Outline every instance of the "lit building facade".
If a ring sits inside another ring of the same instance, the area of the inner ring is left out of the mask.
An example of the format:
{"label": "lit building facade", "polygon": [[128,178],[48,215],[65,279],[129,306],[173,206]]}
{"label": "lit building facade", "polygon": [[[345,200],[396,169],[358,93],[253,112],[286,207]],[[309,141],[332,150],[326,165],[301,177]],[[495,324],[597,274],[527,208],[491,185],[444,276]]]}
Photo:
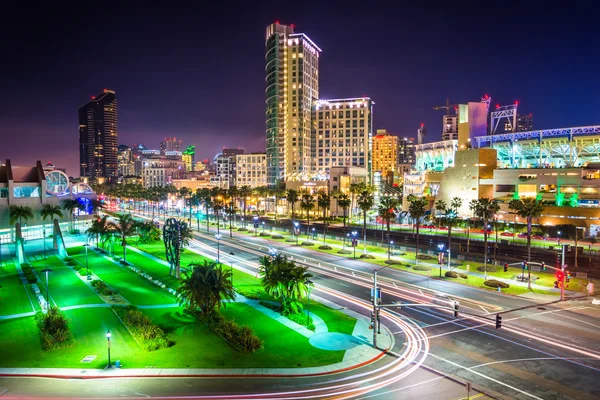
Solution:
{"label": "lit building facade", "polygon": [[182,146],[182,142],[181,140],[177,140],[176,137],[172,137],[174,138],[165,138],[160,144],[160,151],[163,155],[171,151],[181,151]]}
{"label": "lit building facade", "polygon": [[118,174],[118,145],[117,104],[115,91],[105,89],[100,95],[92,97],[91,101],[79,108],[79,143],[80,165],[80,176],[87,178],[92,181],[116,181]]}
{"label": "lit building facade", "polygon": [[158,186],[164,186],[171,185],[174,179],[184,178],[185,174],[185,164],[180,157],[175,156],[149,155],[142,160],[142,174],[143,184],[146,188]]}
{"label": "lit building facade", "polygon": [[314,167],[318,175],[329,176],[330,169],[335,166],[352,166],[365,168],[370,182],[372,175],[372,115],[374,102],[368,97],[356,98],[329,100],[317,100],[313,111]]}
{"label": "lit building facade", "polygon": [[243,154],[243,149],[231,149],[225,148],[222,152],[216,155],[213,161],[214,167],[215,165],[214,174],[210,178],[212,185],[220,188],[227,189],[232,186],[236,185],[236,160],[237,156]]}
{"label": "lit building facade", "polygon": [[399,139],[396,135],[391,135],[384,129],[378,129],[377,134],[373,137],[372,166],[373,173],[378,172],[384,174],[388,172],[397,172],[399,158],[398,145]]}
{"label": "lit building facade", "polygon": [[238,154],[236,157],[236,185],[238,188],[242,186],[249,186],[253,188],[267,185],[267,172],[266,153],[252,153],[250,154]]}
{"label": "lit building facade", "polygon": [[308,173],[312,170],[311,133],[311,112],[314,103],[319,96],[319,55],[322,50],[304,33],[294,33],[294,25],[283,25],[277,22],[268,26],[266,30],[265,55],[266,69],[266,141],[267,183],[272,186],[286,180],[290,174],[299,174]]}
{"label": "lit building facade", "polygon": [[195,146],[193,145],[189,145],[182,154],[182,160],[184,161],[186,168],[186,172],[190,172],[195,170]]}
{"label": "lit building facade", "polygon": [[120,177],[130,176],[135,175],[135,168],[134,155],[131,148],[125,145],[118,145],[118,172]]}
{"label": "lit building facade", "polygon": [[443,115],[443,126],[442,139],[443,141],[450,140],[454,140],[458,139],[458,125],[459,117],[456,115]]}

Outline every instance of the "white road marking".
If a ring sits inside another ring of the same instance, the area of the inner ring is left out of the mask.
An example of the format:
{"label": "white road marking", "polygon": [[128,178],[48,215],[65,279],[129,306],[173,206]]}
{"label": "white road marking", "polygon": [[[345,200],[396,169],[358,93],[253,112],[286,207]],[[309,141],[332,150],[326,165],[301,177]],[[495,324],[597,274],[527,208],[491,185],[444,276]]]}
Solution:
{"label": "white road marking", "polygon": [[564,315],[563,315],[560,317],[571,319],[579,322],[585,324],[595,327],[600,329],[600,325],[596,325],[576,318]]}
{"label": "white road marking", "polygon": [[484,307],[480,305],[479,307],[487,314],[489,315],[490,313],[489,311],[484,308]]}
{"label": "white road marking", "polygon": [[410,385],[404,386],[400,388],[386,391],[384,392],[373,394],[371,395],[358,398],[359,399],[366,399],[378,396],[386,395],[395,392],[411,388],[418,386],[438,380],[447,378],[445,377],[447,376],[442,376],[427,380],[417,383]]}

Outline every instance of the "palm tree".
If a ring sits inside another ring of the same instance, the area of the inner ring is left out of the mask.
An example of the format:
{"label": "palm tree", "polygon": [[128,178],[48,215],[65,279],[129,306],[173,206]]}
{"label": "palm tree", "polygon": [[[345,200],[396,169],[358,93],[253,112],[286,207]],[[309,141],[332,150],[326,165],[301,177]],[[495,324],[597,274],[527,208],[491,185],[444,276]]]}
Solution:
{"label": "palm tree", "polygon": [[336,214],[335,212],[336,218],[339,216],[338,213],[338,209],[339,205],[338,201],[341,194],[342,196],[342,192],[338,189],[333,189],[330,194],[331,198],[336,200]]}
{"label": "palm tree", "polygon": [[346,221],[348,209],[350,207],[351,203],[350,197],[346,194],[340,194],[338,198],[337,203],[343,210],[343,217],[344,235],[344,239],[346,236]]}
{"label": "palm tree", "polygon": [[103,201],[96,199],[91,199],[90,202],[93,212],[98,216],[100,211],[106,207]]}
{"label": "palm tree", "polygon": [[109,222],[108,227],[111,229],[121,237],[121,244],[123,248],[123,262],[127,263],[126,262],[126,255],[127,237],[134,235],[136,231],[136,222],[130,214],[119,214],[116,222]]}
{"label": "palm tree", "polygon": [[444,211],[446,218],[447,225],[448,229],[448,248],[450,251],[451,247],[452,239],[451,235],[452,229],[456,222],[458,218],[458,210],[462,207],[463,201],[460,197],[454,197],[451,201],[449,208]]}
{"label": "palm tree", "polygon": [[[178,193],[182,198],[184,202],[184,208],[189,205],[190,208],[189,213],[189,223],[188,223],[191,227],[191,196],[190,198],[191,194],[192,193],[190,189],[186,187],[181,187],[183,188],[179,189]],[[185,219],[185,214],[183,216]]]}
{"label": "palm tree", "polygon": [[437,215],[437,225],[438,233],[440,228],[441,222],[441,215],[445,213],[448,208],[448,207],[447,203],[443,200],[437,200],[435,204],[435,210],[439,212]]}
{"label": "palm tree", "polygon": [[484,280],[487,279],[487,265],[488,245],[487,247],[488,239],[488,221],[490,221],[498,211],[500,207],[498,203],[495,199],[483,198],[471,200],[469,207],[475,216],[483,221],[484,243]]}
{"label": "palm tree", "polygon": [[205,208],[207,233],[209,233],[209,211],[212,204],[211,191],[207,188],[203,188],[198,190],[197,189],[196,195],[197,194],[199,201],[200,204]]}
{"label": "palm tree", "polygon": [[73,215],[75,210],[81,210],[82,206],[76,199],[67,199],[62,202],[62,209],[66,211],[70,216],[71,224],[70,230],[73,231]]}
{"label": "palm tree", "polygon": [[277,224],[278,210],[277,211],[278,205],[280,200],[286,197],[286,192],[284,189],[276,188],[271,191],[271,193],[275,200],[275,224]]}
{"label": "palm tree", "polygon": [[349,218],[350,220],[349,224],[351,224],[352,217],[354,216],[354,211],[356,207],[355,197],[367,189],[367,186],[365,182],[360,182],[358,183],[351,183],[349,187],[349,188],[351,195],[351,199],[350,214]]}
{"label": "palm tree", "polygon": [[306,192],[302,194],[302,197],[300,202],[300,206],[302,210],[306,211],[307,223],[307,237],[309,237],[310,233],[310,211],[312,211],[313,210],[315,205],[315,201],[312,194],[307,191]]}
{"label": "palm tree", "polygon": [[46,231],[45,222],[46,218],[50,218],[51,222],[53,220],[55,216],[58,217],[62,218],[63,214],[59,206],[55,205],[47,204],[43,204],[42,208],[40,211],[40,215],[44,221],[44,228],[43,226],[44,234],[44,253],[45,251],[45,229]]}
{"label": "palm tree", "polygon": [[363,213],[363,253],[366,254],[366,238],[367,234],[366,225],[366,219],[367,213],[374,205],[374,197],[370,190],[365,189],[358,194],[357,200],[357,204]]}
{"label": "palm tree", "polygon": [[176,292],[179,303],[192,310],[198,310],[205,318],[214,312],[215,307],[220,310],[221,306],[225,307],[224,300],[234,300],[236,296],[232,281],[232,272],[228,269],[224,269],[216,263],[205,260],[203,264],[190,264],[192,271],[191,276],[186,274]]}
{"label": "palm tree", "polygon": [[288,189],[286,193],[286,200],[291,206],[292,214],[291,219],[292,217],[292,222],[295,218],[295,214],[294,211],[295,207],[295,203],[299,201],[299,196],[298,191],[297,191],[293,189]]}
{"label": "palm tree", "polygon": [[232,220],[234,219],[236,210],[235,205],[235,199],[237,198],[238,194],[238,190],[236,186],[230,186],[227,192],[229,202],[229,206],[227,210],[227,213],[229,217],[229,222],[230,238],[232,238]]}
{"label": "palm tree", "polygon": [[396,210],[398,206],[398,199],[394,198],[383,198],[380,203],[378,210],[378,216],[383,219],[386,223],[387,227],[388,241],[388,260],[392,259],[391,258],[391,249],[390,224],[392,220],[395,220],[396,216]]}
{"label": "palm tree", "polygon": [[[526,197],[519,199],[510,201],[509,208],[515,211],[521,217],[526,219],[527,223],[527,240],[528,258],[528,262],[531,262],[531,240],[532,222],[533,218],[539,218],[545,207],[545,202],[532,197]],[[531,267],[528,267],[528,288],[531,289]]]}
{"label": "palm tree", "polygon": [[[100,238],[104,238],[108,232],[112,232],[111,227],[108,221],[108,216],[104,216],[100,217],[93,220],[90,226],[86,231],[90,240],[96,239],[96,248],[99,248],[99,242]],[[103,240],[103,244],[106,242]]]}
{"label": "palm tree", "polygon": [[18,221],[21,226],[23,218],[26,221],[34,217],[31,207],[25,206],[10,206],[9,211],[9,222],[12,226]]}
{"label": "palm tree", "polygon": [[416,226],[416,239],[415,264],[418,264],[419,246],[419,224],[421,219],[425,214],[426,209],[428,202],[425,198],[421,197],[417,197],[411,194],[406,198],[409,203],[408,211]]}
{"label": "palm tree", "polygon": [[317,202],[318,206],[323,210],[323,240],[325,244],[326,238],[326,233],[328,224],[327,221],[327,212],[329,209],[331,205],[331,199],[329,195],[325,191],[321,191],[318,195]]}
{"label": "palm tree", "polygon": [[248,198],[252,195],[252,189],[250,186],[244,185],[239,188],[238,194],[239,196],[242,200],[243,213],[244,223],[244,227],[246,226],[246,222],[247,202]]}

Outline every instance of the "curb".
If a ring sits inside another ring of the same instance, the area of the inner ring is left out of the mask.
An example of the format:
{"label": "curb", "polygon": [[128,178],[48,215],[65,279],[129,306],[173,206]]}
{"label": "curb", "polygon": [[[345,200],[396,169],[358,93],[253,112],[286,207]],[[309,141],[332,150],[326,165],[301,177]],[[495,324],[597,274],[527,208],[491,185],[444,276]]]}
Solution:
{"label": "curb", "polygon": [[375,357],[371,359],[352,366],[346,367],[338,370],[309,374],[231,374],[174,374],[170,375],[164,374],[143,374],[121,375],[66,375],[54,374],[32,373],[29,374],[25,373],[0,373],[0,377],[32,377],[37,378],[60,379],[117,379],[121,378],[125,379],[134,378],[222,378],[291,378],[314,377],[331,375],[345,372],[363,367],[379,360],[389,352],[390,348],[387,348]]}

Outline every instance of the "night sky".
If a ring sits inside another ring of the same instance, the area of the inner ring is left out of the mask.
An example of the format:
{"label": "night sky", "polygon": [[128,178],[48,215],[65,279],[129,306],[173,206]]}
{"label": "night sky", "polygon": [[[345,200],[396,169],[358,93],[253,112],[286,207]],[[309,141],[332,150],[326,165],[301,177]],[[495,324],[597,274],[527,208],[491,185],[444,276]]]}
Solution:
{"label": "night sky", "polygon": [[595,10],[587,3],[549,1],[526,6],[505,2],[445,2],[445,7],[432,3],[426,5],[378,6],[378,2],[205,2],[208,6],[174,1],[159,3],[126,1],[127,6],[103,2],[80,2],[80,8],[59,9],[60,2],[18,9],[4,9],[0,46],[0,159],[11,159],[14,165],[33,165],[37,159],[67,168],[69,175],[78,175],[78,108],[105,88],[116,90],[119,106],[119,143],[131,145],[141,141],[150,148],[158,148],[160,139],[171,135],[197,147],[197,159],[211,158],[223,147],[242,147],[249,151],[264,151],[264,27],[276,20],[296,26],[296,31],[305,33],[324,50],[320,60],[320,92],[322,98],[370,96],[375,102],[374,129],[386,128],[399,136],[415,137],[419,123],[424,122],[428,130],[426,141],[440,140],[442,111],[431,110],[450,98],[451,103],[478,101],[485,92],[502,105],[519,100],[520,111],[534,113],[534,128],[552,128],[600,124],[600,44]]}

